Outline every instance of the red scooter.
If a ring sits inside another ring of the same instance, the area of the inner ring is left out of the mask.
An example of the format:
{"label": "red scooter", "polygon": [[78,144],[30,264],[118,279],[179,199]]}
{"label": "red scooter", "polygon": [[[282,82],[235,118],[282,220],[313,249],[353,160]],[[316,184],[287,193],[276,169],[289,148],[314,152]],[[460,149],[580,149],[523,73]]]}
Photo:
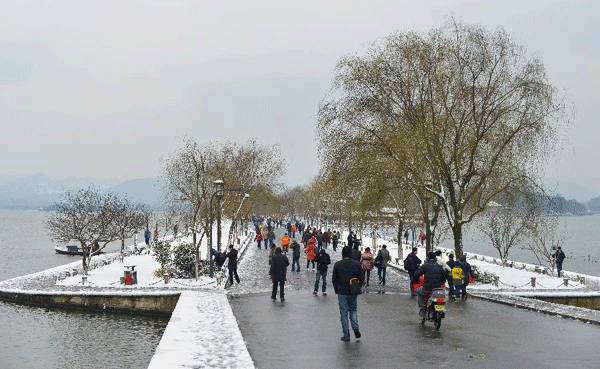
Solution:
{"label": "red scooter", "polygon": [[419,316],[421,324],[424,324],[426,320],[434,322],[434,326],[436,330],[439,330],[441,326],[441,322],[445,315],[446,308],[445,307],[446,300],[445,291],[443,288],[437,288],[432,290],[430,295],[423,296],[426,308],[419,310]]}

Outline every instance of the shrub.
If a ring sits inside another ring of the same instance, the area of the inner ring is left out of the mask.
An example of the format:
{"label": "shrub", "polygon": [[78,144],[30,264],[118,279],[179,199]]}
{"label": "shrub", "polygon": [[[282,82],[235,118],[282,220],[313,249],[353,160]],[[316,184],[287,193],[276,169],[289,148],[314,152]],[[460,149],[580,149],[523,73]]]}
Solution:
{"label": "shrub", "polygon": [[182,243],[173,249],[173,271],[174,277],[179,278],[190,278],[194,277],[195,267],[195,262],[194,245],[191,243]]}
{"label": "shrub", "polygon": [[162,269],[167,269],[167,268],[171,262],[171,256],[172,254],[171,249],[171,245],[167,242],[161,241],[157,241],[152,248],[154,253],[154,257],[156,261],[160,264]]}

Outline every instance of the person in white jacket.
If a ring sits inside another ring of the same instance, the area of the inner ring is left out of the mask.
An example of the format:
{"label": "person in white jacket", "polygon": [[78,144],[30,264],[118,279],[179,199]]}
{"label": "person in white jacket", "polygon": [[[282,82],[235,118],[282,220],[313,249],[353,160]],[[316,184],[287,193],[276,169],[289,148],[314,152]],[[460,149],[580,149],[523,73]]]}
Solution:
{"label": "person in white jacket", "polygon": [[441,250],[437,250],[435,253],[437,261],[438,264],[442,266],[447,273],[451,273],[451,269],[443,258]]}

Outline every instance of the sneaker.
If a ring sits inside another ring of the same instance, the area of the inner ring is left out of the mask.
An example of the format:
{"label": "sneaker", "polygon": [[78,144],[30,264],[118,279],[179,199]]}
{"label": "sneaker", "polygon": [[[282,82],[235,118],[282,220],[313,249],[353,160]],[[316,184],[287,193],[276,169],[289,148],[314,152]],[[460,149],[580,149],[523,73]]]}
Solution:
{"label": "sneaker", "polygon": [[318,294],[317,291],[314,291],[313,294],[315,296],[319,295]]}
{"label": "sneaker", "polygon": [[271,297],[271,300],[276,300],[276,297]]}
{"label": "sneaker", "polygon": [[326,296],[328,294],[325,292],[323,292],[323,296]]}
{"label": "sneaker", "polygon": [[340,339],[341,341],[345,341],[346,342],[350,341],[350,338],[348,337],[343,337],[343,335]]}
{"label": "sneaker", "polygon": [[285,301],[285,298],[282,298],[280,299],[282,303],[283,302]]}
{"label": "sneaker", "polygon": [[355,339],[356,337],[357,339],[361,337],[361,334],[358,328],[354,328],[353,330],[354,330]]}

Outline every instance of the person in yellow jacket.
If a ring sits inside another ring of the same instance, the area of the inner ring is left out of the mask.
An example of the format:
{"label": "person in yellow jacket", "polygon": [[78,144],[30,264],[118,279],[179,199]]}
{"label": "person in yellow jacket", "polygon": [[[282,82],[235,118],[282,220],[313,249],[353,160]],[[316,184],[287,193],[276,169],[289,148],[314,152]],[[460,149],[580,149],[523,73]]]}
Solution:
{"label": "person in yellow jacket", "polygon": [[283,237],[281,239],[281,248],[283,253],[287,254],[289,249],[290,243],[290,239],[287,233],[285,233]]}

